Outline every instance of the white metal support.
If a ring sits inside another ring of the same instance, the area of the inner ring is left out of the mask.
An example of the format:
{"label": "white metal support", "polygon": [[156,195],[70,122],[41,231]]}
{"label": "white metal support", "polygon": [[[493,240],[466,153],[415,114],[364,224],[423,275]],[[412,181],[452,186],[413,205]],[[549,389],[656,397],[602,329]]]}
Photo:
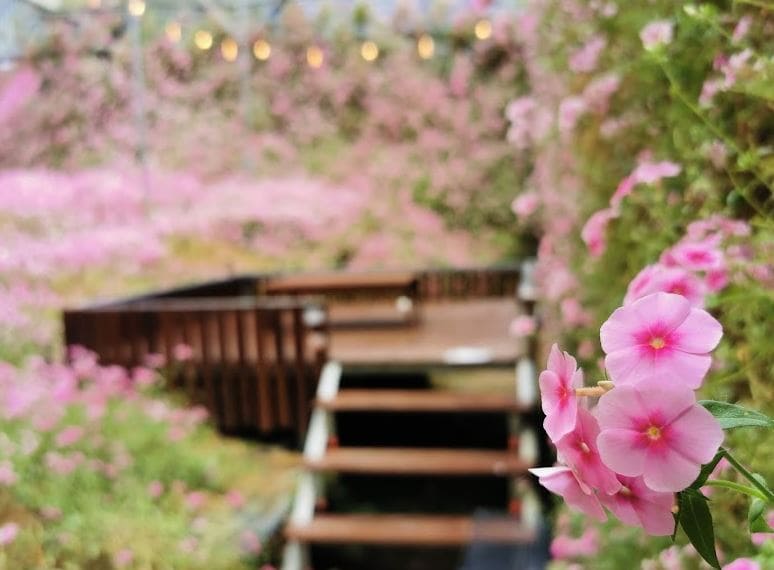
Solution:
{"label": "white metal support", "polygon": [[[300,476],[297,484],[293,506],[289,519],[290,524],[301,526],[311,523],[314,516],[315,504],[322,491],[319,475],[304,471]],[[324,409],[315,407],[311,417],[304,446],[303,455],[305,460],[319,460],[324,456],[333,423],[331,415]],[[323,367],[316,395],[319,401],[329,401],[335,398],[338,392],[342,369],[338,362],[329,362]],[[295,540],[288,540],[283,552],[282,570],[304,570],[310,566],[309,551],[307,545]]]}

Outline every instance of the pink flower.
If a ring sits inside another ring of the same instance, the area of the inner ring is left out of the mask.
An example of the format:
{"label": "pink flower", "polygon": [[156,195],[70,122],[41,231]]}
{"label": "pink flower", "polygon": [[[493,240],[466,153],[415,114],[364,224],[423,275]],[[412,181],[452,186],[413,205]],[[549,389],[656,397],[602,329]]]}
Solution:
{"label": "pink flower", "polygon": [[85,432],[84,428],[77,426],[68,426],[56,435],[55,442],[58,447],[67,447],[75,444],[82,438]]}
{"label": "pink flower", "polygon": [[516,197],[513,201],[511,205],[512,210],[517,217],[522,221],[532,215],[538,208],[540,199],[537,193],[533,192],[525,192]]}
{"label": "pink flower", "polygon": [[16,538],[19,532],[19,527],[17,523],[9,522],[11,523],[6,523],[0,526],[0,546],[4,546],[9,544],[13,542]]}
{"label": "pink flower", "polygon": [[723,570],[760,570],[761,567],[759,563],[754,560],[746,558],[740,558],[727,565],[723,566]]}
{"label": "pink flower", "polygon": [[707,287],[701,280],[691,273],[680,268],[668,268],[657,264],[648,266],[637,275],[630,284],[624,299],[625,305],[650,294],[658,292],[664,292],[682,295],[695,307],[703,306]]}
{"label": "pink flower", "polygon": [[134,554],[132,550],[126,548],[117,552],[114,557],[114,563],[117,568],[123,568],[129,565],[134,559]]}
{"label": "pink flower", "polygon": [[188,345],[181,343],[173,346],[173,356],[175,360],[182,362],[189,360],[193,357],[193,349]]}
{"label": "pink flower", "polygon": [[620,181],[613,195],[610,200],[610,207],[617,208],[625,197],[632,193],[633,190],[637,183],[636,177],[632,174],[630,174]]}
{"label": "pink flower", "polygon": [[619,479],[622,486],[616,494],[608,496],[600,496],[601,502],[623,522],[629,525],[642,527],[649,534],[655,536],[664,536],[671,535],[674,529],[674,518],[672,512],[672,508],[674,504],[674,495],[669,492],[660,492],[652,490],[646,485],[641,477],[633,478],[619,475]]}
{"label": "pink flower", "polygon": [[539,383],[541,394],[541,403],[545,418],[543,425],[546,432],[552,441],[556,441],[574,429],[578,411],[578,403],[574,390],[583,385],[583,372],[577,368],[575,359],[566,352],[561,352],[555,343],[551,349],[548,359],[548,367],[539,375]]}
{"label": "pink flower", "polygon": [[719,322],[704,310],[692,307],[686,298],[675,294],[658,292],[641,298],[615,310],[599,331],[602,348],[606,354],[605,366],[613,381],[618,385],[652,382],[660,387],[684,386],[694,389],[699,387],[711,364],[710,352],[716,347],[722,336],[722,328]]}
{"label": "pink flower", "polygon": [[659,20],[648,23],[640,32],[640,38],[646,50],[653,50],[659,46],[671,43],[673,36],[673,23],[668,20]]}
{"label": "pink flower", "polygon": [[555,442],[558,455],[564,463],[573,469],[583,483],[606,494],[612,494],[618,491],[621,485],[613,472],[602,463],[597,445],[597,438],[600,432],[599,424],[594,416],[587,410],[580,407],[577,411],[577,421],[574,429]]}
{"label": "pink flower", "polygon": [[581,237],[588,248],[590,253],[593,257],[597,257],[604,253],[606,246],[606,237],[605,235],[607,226],[611,220],[618,217],[618,211],[612,208],[606,208],[596,212],[588,219],[581,232]]}
{"label": "pink flower", "polygon": [[593,71],[597,66],[598,60],[601,53],[607,45],[606,41],[603,37],[595,36],[571,55],[568,62],[571,70],[576,73],[585,73]]}
{"label": "pink flower", "polygon": [[192,491],[186,495],[185,500],[186,506],[191,510],[197,510],[202,508],[206,500],[206,496],[203,492],[197,491]]}
{"label": "pink flower", "polygon": [[0,485],[9,486],[13,485],[18,481],[18,477],[13,467],[12,463],[6,460],[0,463]]}
{"label": "pink flower", "polygon": [[590,492],[585,491],[576,475],[569,467],[559,466],[546,468],[533,468],[528,471],[538,477],[540,484],[550,491],[561,496],[570,507],[585,514],[590,517],[601,522],[605,521],[607,517],[596,495]]}
{"label": "pink flower", "polygon": [[[766,542],[774,540],[774,533],[758,532],[751,534],[751,540],[754,545],[760,546]],[[774,512],[770,512],[765,519],[770,527],[774,528]]]}
{"label": "pink flower", "polygon": [[155,499],[159,497],[164,491],[164,486],[160,481],[154,480],[149,484],[147,489],[150,496]]}
{"label": "pink flower", "polygon": [[561,133],[567,135],[574,129],[578,121],[588,110],[585,100],[577,96],[570,96],[563,99],[559,104],[557,121],[558,127]]}
{"label": "pink flower", "polygon": [[588,528],[580,537],[576,538],[564,535],[560,535],[553,539],[551,543],[550,550],[551,554],[554,559],[567,559],[592,556],[596,554],[599,550],[599,538],[597,529],[593,528]]}
{"label": "pink flower", "polygon": [[240,545],[243,551],[254,556],[258,556],[262,550],[262,545],[260,539],[256,533],[249,530],[244,530],[240,536]]}
{"label": "pink flower", "polygon": [[662,254],[662,263],[671,266],[677,265],[689,270],[698,271],[708,271],[722,268],[724,264],[723,253],[717,248],[712,240],[707,240],[700,242],[694,242],[684,241],[679,243]]}
{"label": "pink flower", "polygon": [[519,337],[529,336],[534,334],[536,330],[536,323],[534,317],[527,315],[520,315],[512,320],[509,327],[509,331],[510,335],[518,338]]}
{"label": "pink flower", "polygon": [[630,477],[642,476],[646,485],[654,491],[675,492],[682,490],[695,480],[702,465],[713,458],[723,439],[723,432],[717,420],[706,410],[696,403],[694,392],[688,388],[679,386],[661,387],[656,391],[645,391],[636,386],[617,386],[600,398],[596,412],[601,431],[597,441],[602,462],[618,474]]}

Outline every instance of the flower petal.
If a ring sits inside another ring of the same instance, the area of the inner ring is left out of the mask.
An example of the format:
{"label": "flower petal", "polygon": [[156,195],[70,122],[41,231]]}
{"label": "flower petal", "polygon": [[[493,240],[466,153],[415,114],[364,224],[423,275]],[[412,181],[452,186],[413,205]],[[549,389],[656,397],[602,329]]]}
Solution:
{"label": "flower petal", "polygon": [[631,430],[615,428],[602,431],[597,439],[597,443],[602,461],[607,467],[620,474],[633,477],[643,474],[645,469],[646,449],[639,444],[639,434]]}
{"label": "flower petal", "polygon": [[686,352],[701,354],[707,353],[713,350],[718,344],[722,338],[723,332],[721,324],[705,310],[693,308],[690,312],[688,316],[685,320],[675,331],[679,336],[677,343],[678,348]]}
{"label": "flower petal", "polygon": [[675,450],[690,460],[700,464],[707,463],[712,460],[723,440],[724,434],[718,422],[709,411],[697,404],[688,411],[675,420],[670,426],[670,430],[673,434],[674,439],[670,438],[670,443]]}
{"label": "flower petal", "polygon": [[648,355],[643,353],[639,347],[633,346],[613,352],[608,353],[605,359],[605,366],[608,373],[613,382],[617,385],[627,384],[634,385],[653,375],[653,359]]}
{"label": "flower petal", "polygon": [[696,478],[700,471],[700,464],[689,459],[677,451],[666,446],[656,449],[651,449],[644,464],[643,478],[645,483],[651,490],[665,492],[678,492],[689,486]]}
{"label": "flower petal", "polygon": [[682,386],[694,390],[700,387],[711,365],[712,359],[709,354],[695,354],[674,350],[668,355],[656,359],[653,367],[648,376],[642,376],[639,382],[652,382],[654,387]]}
{"label": "flower petal", "polygon": [[596,495],[585,493],[581,487],[577,478],[569,467],[559,466],[560,467],[530,469],[529,471],[538,477],[540,484],[550,491],[563,497],[569,506],[601,522],[606,520],[606,515]]}
{"label": "flower petal", "polygon": [[595,412],[601,431],[614,428],[630,430],[636,430],[644,419],[648,419],[649,411],[640,397],[638,390],[630,386],[617,386],[612,390],[601,396]]}
{"label": "flower petal", "polygon": [[600,340],[603,351],[607,353],[628,348],[636,345],[637,341],[635,336],[640,324],[637,316],[630,308],[632,304],[616,309],[600,328]]}
{"label": "flower petal", "polygon": [[674,331],[689,316],[691,305],[684,296],[668,293],[658,292],[639,299],[628,306],[641,324],[640,330],[644,330],[642,325],[646,326],[645,330],[658,329],[659,333]]}

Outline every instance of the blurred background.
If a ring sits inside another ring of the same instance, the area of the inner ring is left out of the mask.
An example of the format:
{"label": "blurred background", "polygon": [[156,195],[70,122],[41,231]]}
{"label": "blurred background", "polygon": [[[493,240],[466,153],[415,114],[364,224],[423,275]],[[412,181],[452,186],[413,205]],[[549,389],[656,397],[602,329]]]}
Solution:
{"label": "blurred background", "polygon": [[[507,317],[501,333],[508,346],[529,340],[538,372],[553,341],[574,352],[592,376],[600,374],[598,328],[622,299],[633,276],[681,239],[698,219],[717,229],[726,220],[742,221],[749,230],[723,235],[725,269],[706,305],[724,324],[725,335],[704,396],[745,402],[771,414],[774,391],[772,202],[774,102],[774,7],[766,0],[690,2],[597,0],[84,0],[0,0],[0,496],[0,568],[258,568],[282,565],[280,532],[300,470],[294,450],[220,435],[205,411],[180,395],[170,397],[164,385],[191,356],[182,342],[173,360],[153,357],[135,368],[115,367],[84,351],[64,360],[61,309],[244,273],[419,270],[518,264],[536,255],[537,316]],[[554,537],[550,550],[555,568],[700,568],[700,560],[680,536],[676,546],[616,522],[593,524],[563,508],[543,510]],[[334,489],[330,501],[388,511],[422,499],[447,512],[499,503],[510,492],[481,480],[430,485],[417,481],[401,502],[369,502],[355,480]],[[548,546],[534,543],[534,550],[492,554],[472,547],[410,566],[413,555],[383,560],[384,567],[455,568],[543,567]],[[729,561],[745,554],[774,565],[774,544],[767,535],[751,539],[741,531],[747,507],[718,491],[718,543]],[[426,437],[461,447],[474,424],[484,446],[509,438],[505,421],[465,417]],[[769,480],[774,473],[774,446],[760,432],[728,437]],[[430,423],[349,427],[348,438],[415,435]],[[459,385],[459,378],[403,377],[404,388]],[[514,379],[512,366],[505,376],[468,382],[502,388]],[[361,568],[370,554],[356,551],[347,560]],[[347,564],[323,554],[321,568]],[[384,480],[377,485],[386,494],[401,492]],[[355,374],[346,386],[361,387]]]}

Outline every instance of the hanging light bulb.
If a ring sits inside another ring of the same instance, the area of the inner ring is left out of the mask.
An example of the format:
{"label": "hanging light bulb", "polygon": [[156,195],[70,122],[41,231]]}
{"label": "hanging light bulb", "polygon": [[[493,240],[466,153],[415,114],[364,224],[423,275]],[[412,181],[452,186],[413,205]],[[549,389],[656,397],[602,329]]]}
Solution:
{"label": "hanging light bulb", "polygon": [[482,19],[475,23],[474,29],[474,33],[476,37],[480,40],[485,40],[491,37],[492,33],[492,26],[491,22],[487,19]]}
{"label": "hanging light bulb", "polygon": [[379,54],[379,46],[374,42],[369,40],[362,43],[360,52],[363,59],[368,62],[373,62],[378,58]]}
{"label": "hanging light bulb", "polygon": [[205,30],[197,30],[194,36],[194,42],[197,48],[204,51],[208,50],[212,47],[213,41],[213,36],[209,31]]}
{"label": "hanging light bulb", "polygon": [[239,49],[238,44],[233,38],[227,37],[222,41],[220,46],[221,54],[224,59],[229,62],[233,62],[237,60]]}
{"label": "hanging light bulb", "polygon": [[318,45],[312,45],[307,48],[306,53],[306,57],[308,65],[312,68],[316,69],[321,67],[324,61],[324,54],[322,50]]}
{"label": "hanging light bulb", "polygon": [[420,58],[425,59],[429,59],[433,57],[435,49],[434,41],[432,37],[428,34],[423,34],[418,38],[417,45],[417,51]]}
{"label": "hanging light bulb", "polygon": [[135,17],[140,17],[144,14],[146,9],[146,5],[144,0],[129,0],[127,7],[129,14]]}
{"label": "hanging light bulb", "polygon": [[257,60],[264,61],[268,60],[271,54],[271,46],[268,41],[263,39],[259,39],[254,42],[253,47],[253,52],[254,56]]}
{"label": "hanging light bulb", "polygon": [[165,34],[168,40],[173,43],[177,43],[181,40],[182,34],[182,29],[180,23],[173,21],[169,21],[165,26]]}

